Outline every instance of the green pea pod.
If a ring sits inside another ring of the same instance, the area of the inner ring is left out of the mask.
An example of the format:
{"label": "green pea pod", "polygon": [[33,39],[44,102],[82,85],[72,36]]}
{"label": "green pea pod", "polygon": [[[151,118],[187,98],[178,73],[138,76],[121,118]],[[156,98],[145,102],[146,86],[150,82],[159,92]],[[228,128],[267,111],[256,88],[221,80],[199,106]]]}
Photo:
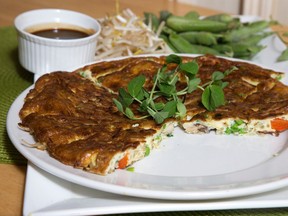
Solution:
{"label": "green pea pod", "polygon": [[168,46],[173,52],[178,53],[178,50],[173,46],[169,40],[169,39],[166,35],[162,34],[161,33],[159,37],[163,39]]}
{"label": "green pea pod", "polygon": [[145,17],[144,21],[146,25],[149,25],[151,22],[152,28],[152,29],[155,33],[156,32],[158,28],[160,23],[159,24],[159,20],[158,18],[155,14],[146,12],[144,12],[144,17]]}
{"label": "green pea pod", "polygon": [[218,45],[214,45],[210,48],[212,48],[216,50],[220,53],[228,57],[232,57],[234,56],[234,52],[231,46],[226,44],[216,44]]}
{"label": "green pea pod", "polygon": [[258,44],[261,40],[275,33],[273,32],[263,32],[265,33],[252,35],[250,37],[242,40],[238,42],[238,43],[250,45],[254,45]]}
{"label": "green pea pod", "polygon": [[244,26],[240,28],[232,30],[224,35],[224,41],[229,42],[237,42],[241,40],[249,37],[252,35],[265,29],[269,26],[269,22],[267,21],[262,20],[260,21],[253,22],[246,26]]}
{"label": "green pea pod", "polygon": [[205,17],[203,20],[210,20],[222,22],[226,22],[227,23],[233,21],[233,17],[230,15],[225,13],[222,13],[218,14]]}
{"label": "green pea pod", "polygon": [[215,21],[209,20],[202,20],[190,19],[186,17],[176,16],[170,16],[167,20],[167,26],[177,32],[196,31],[204,31],[215,32],[219,32],[227,30],[227,24],[222,22]]}
{"label": "green pea pod", "polygon": [[195,53],[202,54],[207,54],[218,55],[220,56],[221,54],[216,50],[206,46],[200,45],[198,45],[192,44],[193,49],[198,51]]}
{"label": "green pea pod", "polygon": [[167,22],[165,21],[169,18],[168,17],[172,15],[172,13],[166,10],[161,10],[163,11],[160,11],[159,23],[162,23],[160,22],[164,21]]}
{"label": "green pea pod", "polygon": [[180,33],[178,34],[187,40],[191,43],[193,44],[197,44],[209,46],[217,44],[217,35],[216,37],[213,33],[207,32],[198,32],[188,31],[190,32],[186,32]]}
{"label": "green pea pod", "polygon": [[257,54],[259,52],[264,48],[265,48],[264,46],[256,45],[252,46],[247,44],[230,44],[231,48],[232,47],[234,54],[233,58],[234,57],[239,58],[245,57],[250,58]]}
{"label": "green pea pod", "polygon": [[191,11],[187,13],[184,15],[186,18],[193,19],[197,19],[195,20],[199,19],[200,16],[198,12],[194,11]]}
{"label": "green pea pod", "polygon": [[173,33],[177,33],[175,31],[170,28],[166,26],[165,25],[162,29],[162,33],[164,33],[168,35],[169,35]]}
{"label": "green pea pod", "polygon": [[169,40],[173,47],[175,47],[178,53],[193,53],[194,51],[192,45],[185,39],[177,34],[173,33],[171,34],[170,34],[168,38],[169,38]]}
{"label": "green pea pod", "polygon": [[235,17],[232,21],[227,23],[227,27],[229,30],[238,29],[242,27],[243,27],[243,23],[241,23],[240,19],[236,18]]}
{"label": "green pea pod", "polygon": [[286,48],[277,59],[278,62],[283,61],[288,61],[288,48]]}
{"label": "green pea pod", "polygon": [[218,55],[221,54],[217,51],[208,47],[204,46],[191,44],[191,43],[181,36],[177,34],[170,34],[169,36],[169,40],[172,45],[181,53],[200,54],[209,54]]}

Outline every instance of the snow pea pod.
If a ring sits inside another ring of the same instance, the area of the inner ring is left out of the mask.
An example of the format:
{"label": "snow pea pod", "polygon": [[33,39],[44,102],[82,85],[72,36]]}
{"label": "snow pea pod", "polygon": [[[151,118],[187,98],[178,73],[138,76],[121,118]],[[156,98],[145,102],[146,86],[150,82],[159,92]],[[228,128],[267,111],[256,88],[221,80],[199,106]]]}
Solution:
{"label": "snow pea pod", "polygon": [[194,11],[191,11],[189,12],[184,15],[186,18],[195,19],[199,19],[200,16],[198,12]]}
{"label": "snow pea pod", "polygon": [[208,32],[202,32],[188,31],[190,32],[186,32],[180,33],[178,34],[187,40],[191,43],[193,44],[197,44],[209,46],[217,44],[217,36],[212,33]]}
{"label": "snow pea pod", "polygon": [[234,56],[234,52],[231,46],[227,44],[215,44],[217,45],[212,45],[214,46],[210,47],[216,50],[222,54],[223,54],[228,57],[232,57]]}
{"label": "snow pea pod", "polygon": [[209,47],[198,45],[192,44],[184,38],[181,36],[177,34],[170,34],[169,36],[169,40],[172,45],[177,49],[179,53],[183,53],[198,54],[208,54],[219,55],[221,54],[217,51]]}
{"label": "snow pea pod", "polygon": [[247,57],[245,58],[250,58],[257,54],[259,52],[266,47],[259,45],[252,45],[252,46],[248,44],[241,44],[237,43],[235,44],[230,44],[234,53],[233,57],[240,58]]}
{"label": "snow pea pod", "polygon": [[161,10],[163,11],[160,11],[159,23],[162,23],[160,22],[164,21],[167,22],[165,21],[169,18],[168,17],[172,15],[172,13],[166,10]]}
{"label": "snow pea pod", "polygon": [[166,26],[165,25],[162,29],[162,33],[169,35],[173,33],[176,34],[177,34],[175,31],[170,28]]}
{"label": "snow pea pod", "polygon": [[160,23],[159,24],[159,20],[158,18],[155,14],[147,12],[144,12],[145,21],[144,19],[145,24],[149,26],[150,24],[151,26],[153,31],[156,32],[158,28]]}
{"label": "snow pea pod", "polygon": [[260,21],[253,22],[246,26],[241,27],[237,29],[235,29],[225,33],[224,38],[223,36],[224,41],[229,42],[237,42],[241,40],[249,37],[252,35],[265,29],[269,26],[269,22],[267,21],[262,20]]}
{"label": "snow pea pod", "polygon": [[254,45],[258,44],[261,40],[275,33],[273,32],[263,32],[265,33],[252,35],[250,37],[242,40],[237,43],[239,43],[243,44]]}
{"label": "snow pea pod", "polygon": [[221,13],[219,14],[213,15],[203,18],[203,20],[208,20],[222,22],[227,24],[227,29],[236,29],[242,26],[243,25],[240,20],[240,18],[231,16],[231,15],[225,13]]}
{"label": "snow pea pod", "polygon": [[162,34],[161,33],[159,37],[163,39],[168,46],[173,52],[177,53],[178,51],[171,43],[167,35]]}
{"label": "snow pea pod", "polygon": [[226,22],[227,23],[233,21],[233,17],[231,15],[224,13],[219,13],[221,14],[217,14],[205,17],[205,18],[202,19],[205,20],[210,20],[222,22]]}
{"label": "snow pea pod", "polygon": [[232,57],[239,57],[243,58],[245,55],[248,59],[252,56],[259,52],[259,51],[263,49],[263,47],[257,45],[262,39],[272,34],[275,34],[272,32],[263,32],[265,33],[253,35],[250,37],[242,40],[236,43],[230,43],[213,45],[212,48],[227,56]]}
{"label": "snow pea pod", "polygon": [[175,15],[171,16],[167,19],[167,26],[177,32],[194,31],[204,31],[215,32],[219,32],[227,30],[227,24],[222,22],[215,21],[209,20],[205,20],[191,19],[186,17],[178,16],[173,16]]}

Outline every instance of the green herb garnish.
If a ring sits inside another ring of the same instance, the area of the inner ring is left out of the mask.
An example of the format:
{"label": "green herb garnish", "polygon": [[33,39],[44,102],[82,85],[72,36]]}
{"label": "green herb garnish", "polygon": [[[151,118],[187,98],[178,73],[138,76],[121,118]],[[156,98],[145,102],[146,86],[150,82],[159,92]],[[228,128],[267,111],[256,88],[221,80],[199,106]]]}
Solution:
{"label": "green herb garnish", "polygon": [[[214,72],[211,77],[211,81],[200,85],[201,79],[196,76],[199,70],[199,66],[196,61],[183,63],[181,57],[174,54],[172,54],[166,57],[166,63],[163,67],[159,69],[153,80],[153,87],[149,92],[144,86],[146,79],[144,75],[137,76],[128,83],[127,90],[120,88],[118,98],[113,100],[119,111],[129,118],[134,120],[146,118],[150,116],[159,124],[163,123],[165,119],[172,117],[183,119],[186,115],[186,108],[184,104],[184,95],[191,93],[197,89],[201,89],[203,91],[202,98],[202,103],[207,110],[211,111],[215,110],[218,106],[224,105],[225,101],[223,89],[227,86],[228,82],[223,82],[222,79],[236,69],[236,67],[226,71],[223,73],[219,71]],[[184,77],[186,85],[183,89],[179,89],[176,84],[178,83],[180,75]],[[135,115],[130,106],[133,103],[138,104],[138,111],[144,115]],[[169,64],[177,64],[176,68],[171,70],[167,69]]]}

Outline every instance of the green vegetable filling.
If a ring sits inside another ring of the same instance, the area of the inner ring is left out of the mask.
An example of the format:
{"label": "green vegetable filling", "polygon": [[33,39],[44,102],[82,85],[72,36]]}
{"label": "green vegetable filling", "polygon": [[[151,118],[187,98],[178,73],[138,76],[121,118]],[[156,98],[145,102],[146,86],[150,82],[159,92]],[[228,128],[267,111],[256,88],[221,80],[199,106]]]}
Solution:
{"label": "green vegetable filling", "polygon": [[171,133],[167,134],[167,137],[173,137],[173,135],[174,134]]}
{"label": "green vegetable filling", "polygon": [[233,124],[229,127],[226,128],[225,133],[229,135],[230,134],[243,134],[247,133],[247,131],[245,127],[246,125],[244,121],[242,120],[235,120]]}
{"label": "green vegetable filling", "polygon": [[86,78],[87,76],[87,75],[84,71],[80,71],[79,73],[82,77]]}
{"label": "green vegetable filling", "polygon": [[125,169],[130,172],[134,172],[135,170],[135,168],[133,167],[129,167]]}
{"label": "green vegetable filling", "polygon": [[145,156],[146,157],[150,155],[150,147],[148,146],[146,146],[145,153],[144,157]]}

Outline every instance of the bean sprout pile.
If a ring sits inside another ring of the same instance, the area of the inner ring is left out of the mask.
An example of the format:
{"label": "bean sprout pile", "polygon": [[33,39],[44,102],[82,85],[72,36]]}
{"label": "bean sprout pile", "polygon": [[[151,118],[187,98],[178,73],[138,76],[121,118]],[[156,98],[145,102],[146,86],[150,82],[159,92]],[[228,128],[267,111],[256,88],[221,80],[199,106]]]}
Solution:
{"label": "bean sprout pile", "polygon": [[171,53],[171,49],[167,46],[163,39],[159,38],[160,31],[159,29],[159,34],[153,32],[150,24],[146,25],[140,17],[136,16],[130,9],[126,9],[117,15],[112,17],[108,16],[102,19],[98,20],[100,23],[102,28],[98,40],[97,48],[96,49],[95,60],[99,60],[107,58],[111,58],[125,56],[130,56],[144,54],[156,54]]}

